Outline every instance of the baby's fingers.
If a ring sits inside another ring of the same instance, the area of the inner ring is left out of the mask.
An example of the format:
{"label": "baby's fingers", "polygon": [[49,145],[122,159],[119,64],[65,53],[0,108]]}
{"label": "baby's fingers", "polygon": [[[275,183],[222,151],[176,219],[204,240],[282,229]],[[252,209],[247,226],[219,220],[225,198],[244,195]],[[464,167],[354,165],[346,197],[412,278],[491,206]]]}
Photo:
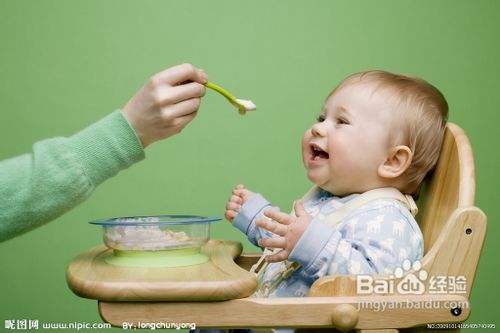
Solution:
{"label": "baby's fingers", "polygon": [[231,222],[233,221],[237,214],[238,213],[232,210],[226,210],[225,214],[225,218],[229,221]]}
{"label": "baby's fingers", "polygon": [[243,199],[239,196],[235,195],[233,195],[231,196],[229,201],[234,202],[240,205],[244,204],[243,203]]}
{"label": "baby's fingers", "polygon": [[287,250],[282,250],[276,254],[270,255],[269,255],[264,259],[268,262],[279,262],[288,259],[289,253]]}
{"label": "baby's fingers", "polygon": [[245,188],[243,185],[239,185],[235,187],[232,192],[233,194],[238,196],[242,198],[243,202],[246,202],[254,193]]}
{"label": "baby's fingers", "polygon": [[226,210],[233,210],[237,212],[241,209],[241,205],[236,203],[236,202],[229,201],[226,205]]}
{"label": "baby's fingers", "polygon": [[297,217],[304,216],[308,215],[308,214],[305,209],[301,200],[297,201],[295,201],[294,206],[294,210]]}
{"label": "baby's fingers", "polygon": [[232,193],[235,194],[243,192],[242,190],[245,190],[245,186],[241,184],[238,184],[238,185],[234,187]]}
{"label": "baby's fingers", "polygon": [[284,237],[273,237],[271,238],[263,238],[259,239],[258,244],[259,246],[269,248],[279,248],[283,249],[286,245],[286,241]]}
{"label": "baby's fingers", "polygon": [[282,224],[287,225],[291,223],[290,217],[289,214],[288,214],[274,210],[269,209],[264,212],[264,214],[265,216],[274,220]]}
{"label": "baby's fingers", "polygon": [[256,220],[256,226],[260,227],[277,235],[281,236],[285,236],[286,232],[287,232],[287,226],[277,223],[274,221],[267,219],[263,218]]}
{"label": "baby's fingers", "polygon": [[235,195],[240,196],[238,197],[243,197],[245,195],[246,189],[236,189],[236,188],[231,192]]}

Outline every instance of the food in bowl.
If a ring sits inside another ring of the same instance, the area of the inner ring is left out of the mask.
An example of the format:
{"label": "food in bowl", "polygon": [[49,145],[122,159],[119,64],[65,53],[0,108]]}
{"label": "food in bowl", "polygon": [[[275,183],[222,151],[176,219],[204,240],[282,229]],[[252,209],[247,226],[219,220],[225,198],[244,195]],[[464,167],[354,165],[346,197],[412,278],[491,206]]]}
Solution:
{"label": "food in bowl", "polygon": [[105,245],[114,250],[127,251],[155,251],[196,247],[200,247],[208,241],[210,224],[221,219],[217,217],[206,217],[191,215],[163,215],[159,216],[150,216],[124,217],[93,221],[91,224],[101,225],[104,231],[103,238]]}

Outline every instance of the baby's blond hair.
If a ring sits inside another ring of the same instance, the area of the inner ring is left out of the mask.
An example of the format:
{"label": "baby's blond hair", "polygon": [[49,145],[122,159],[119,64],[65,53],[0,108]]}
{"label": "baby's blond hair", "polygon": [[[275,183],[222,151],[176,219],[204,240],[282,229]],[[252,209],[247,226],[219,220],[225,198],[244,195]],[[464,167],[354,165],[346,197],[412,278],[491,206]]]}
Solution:
{"label": "baby's blond hair", "polygon": [[407,185],[402,190],[407,193],[413,194],[418,192],[420,185],[428,172],[434,168],[439,156],[448,115],[448,104],[442,93],[434,86],[420,78],[392,73],[380,70],[372,70],[353,74],[344,79],[333,91],[330,96],[341,88],[354,83],[364,83],[375,84],[373,93],[379,89],[390,94],[389,102],[394,103],[396,115],[394,123],[397,127],[392,126],[395,133],[391,133],[391,139],[394,145],[407,145],[414,154],[409,168],[404,173]]}

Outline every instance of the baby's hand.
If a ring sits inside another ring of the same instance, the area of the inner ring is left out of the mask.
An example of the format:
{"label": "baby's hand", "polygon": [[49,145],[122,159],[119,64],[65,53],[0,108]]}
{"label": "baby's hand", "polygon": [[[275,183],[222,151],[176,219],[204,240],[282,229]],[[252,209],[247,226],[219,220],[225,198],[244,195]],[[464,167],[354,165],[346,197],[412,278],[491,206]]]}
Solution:
{"label": "baby's hand", "polygon": [[282,250],[275,254],[266,257],[266,261],[271,262],[285,261],[312,220],[311,216],[306,212],[301,202],[295,202],[294,207],[296,216],[290,215],[285,213],[272,210],[265,210],[264,215],[270,219],[261,218],[256,221],[256,225],[269,231],[277,235],[279,237],[267,238],[261,238],[258,243],[261,246],[269,248],[280,248]]}
{"label": "baby's hand", "polygon": [[232,222],[240,210],[242,205],[247,201],[249,197],[253,195],[254,193],[250,191],[240,184],[233,189],[232,194],[226,205],[225,217],[228,221]]}
{"label": "baby's hand", "polygon": [[168,137],[178,133],[195,117],[200,104],[201,98],[205,93],[205,84],[207,80],[207,75],[189,63],[169,68],[152,76],[149,81],[125,106],[122,111],[127,120],[134,129],[141,141],[143,148],[154,142]]}

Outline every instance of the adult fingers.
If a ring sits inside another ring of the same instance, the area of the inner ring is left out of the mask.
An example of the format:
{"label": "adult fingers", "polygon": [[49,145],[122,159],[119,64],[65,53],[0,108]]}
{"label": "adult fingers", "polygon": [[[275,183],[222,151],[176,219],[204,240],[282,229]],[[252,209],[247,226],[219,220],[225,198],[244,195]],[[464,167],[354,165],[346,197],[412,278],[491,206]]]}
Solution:
{"label": "adult fingers", "polygon": [[171,120],[188,115],[198,110],[201,102],[200,98],[192,98],[161,109],[162,113],[165,120]]}
{"label": "adult fingers", "polygon": [[167,126],[173,126],[175,134],[176,133],[180,133],[185,126],[191,121],[193,120],[193,119],[197,114],[197,112],[193,112],[189,114],[181,117],[179,117],[173,120],[173,123],[171,123]]}
{"label": "adult fingers", "polygon": [[264,212],[264,214],[265,216],[270,218],[282,224],[283,224],[287,225],[291,223],[289,215],[285,213],[274,210],[269,209]]}
{"label": "adult fingers", "polygon": [[206,90],[205,86],[196,82],[192,82],[181,85],[172,87],[168,86],[163,86],[157,89],[153,92],[153,96],[155,105],[160,107],[162,106],[171,105],[182,101],[204,96]]}
{"label": "adult fingers", "polygon": [[171,67],[152,76],[151,80],[150,80],[153,85],[158,86],[162,84],[176,85],[183,82],[188,81],[195,81],[201,84],[205,84],[207,82],[208,78],[205,72],[196,68],[192,64],[187,63]]}
{"label": "adult fingers", "polygon": [[259,218],[261,219],[257,219],[256,224],[257,226],[267,230],[277,235],[281,236],[285,236],[287,232],[287,228],[286,226],[279,223],[276,223],[275,221],[263,218]]}

